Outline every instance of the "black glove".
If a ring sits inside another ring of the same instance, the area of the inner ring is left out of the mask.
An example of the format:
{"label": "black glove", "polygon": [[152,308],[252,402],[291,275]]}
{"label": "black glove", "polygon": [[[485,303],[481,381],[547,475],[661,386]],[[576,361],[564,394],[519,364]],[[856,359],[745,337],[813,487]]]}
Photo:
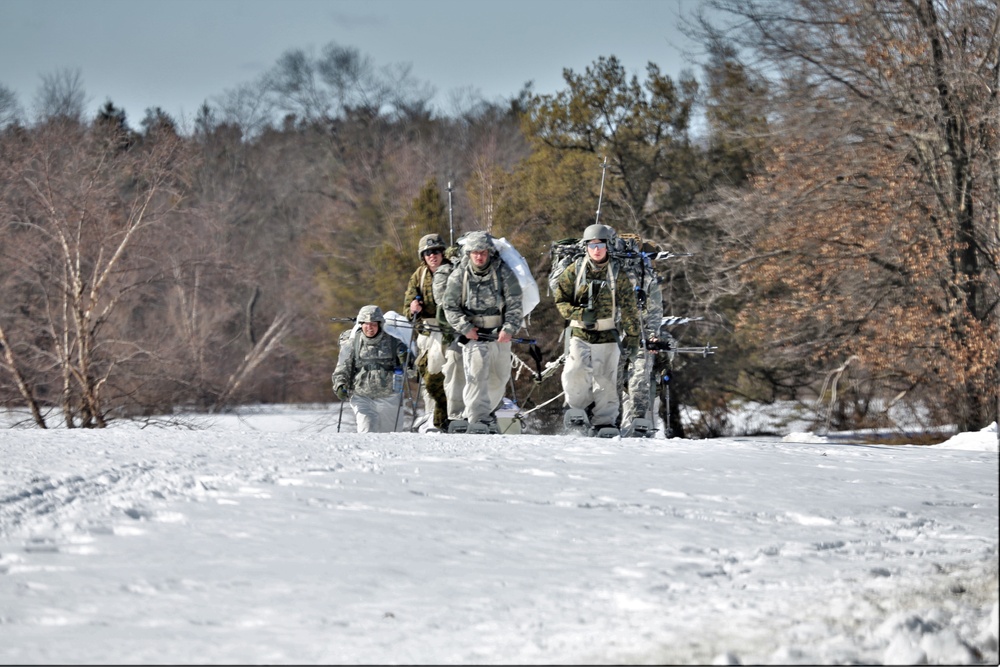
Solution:
{"label": "black glove", "polygon": [[590,330],[595,329],[597,320],[596,311],[592,309],[584,309],[582,315],[581,319],[585,329]]}
{"label": "black glove", "polygon": [[347,388],[343,384],[339,384],[334,387],[334,391],[337,397],[342,401],[347,400],[349,395]]}

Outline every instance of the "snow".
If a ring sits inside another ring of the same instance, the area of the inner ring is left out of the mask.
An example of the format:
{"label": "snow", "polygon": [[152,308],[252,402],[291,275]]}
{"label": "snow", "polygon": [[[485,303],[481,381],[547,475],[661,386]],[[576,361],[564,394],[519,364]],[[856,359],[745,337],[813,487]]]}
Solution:
{"label": "snow", "polygon": [[0,429],[0,662],[28,664],[363,664],[683,663],[688,664],[998,664],[998,462],[996,425],[931,446],[851,445],[792,430],[786,436],[640,440],[531,435],[355,434],[348,409],[339,432],[337,405],[260,409],[179,424],[145,425],[121,422],[106,430]]}

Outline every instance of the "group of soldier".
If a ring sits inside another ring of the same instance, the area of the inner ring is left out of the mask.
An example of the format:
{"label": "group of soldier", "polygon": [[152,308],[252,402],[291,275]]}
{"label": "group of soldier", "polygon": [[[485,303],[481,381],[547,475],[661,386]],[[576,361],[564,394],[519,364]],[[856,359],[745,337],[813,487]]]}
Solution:
{"label": "group of soldier", "polygon": [[[365,305],[357,315],[358,330],[342,334],[340,355],[332,378],[334,391],[341,401],[350,400],[359,432],[389,432],[401,429],[401,383],[411,364],[420,375],[421,394],[430,429],[447,431],[454,422],[468,432],[497,432],[497,414],[512,374],[512,342],[524,323],[522,285],[488,233],[475,230],[450,249],[436,233],[422,237],[417,248],[421,263],[411,276],[404,296],[404,309],[415,334],[416,358],[412,365],[408,346],[385,331],[385,316],[377,305]],[[661,335],[662,301],[658,278],[636,244],[639,237],[618,236],[610,226],[594,223],[583,231],[584,254],[566,266],[554,284],[554,303],[566,322],[564,364],[561,377],[567,408],[585,413],[591,434],[647,435],[635,428],[648,416],[652,401],[650,387],[654,350],[649,348]],[[636,252],[622,254],[612,249],[631,243]]]}

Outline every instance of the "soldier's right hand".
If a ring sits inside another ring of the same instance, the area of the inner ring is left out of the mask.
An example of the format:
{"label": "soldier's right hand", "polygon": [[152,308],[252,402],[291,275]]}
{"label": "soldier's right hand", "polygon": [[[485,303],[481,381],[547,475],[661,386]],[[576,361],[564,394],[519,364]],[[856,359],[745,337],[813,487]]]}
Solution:
{"label": "soldier's right hand", "polygon": [[344,385],[340,384],[335,386],[334,389],[336,396],[342,401],[346,401],[349,395],[347,389]]}

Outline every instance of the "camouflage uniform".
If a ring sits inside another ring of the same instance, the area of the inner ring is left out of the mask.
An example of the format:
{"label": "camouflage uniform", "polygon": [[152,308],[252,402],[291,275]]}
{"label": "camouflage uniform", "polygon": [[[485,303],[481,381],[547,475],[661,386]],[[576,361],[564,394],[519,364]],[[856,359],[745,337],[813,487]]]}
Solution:
{"label": "camouflage uniform", "polygon": [[[514,337],[521,327],[523,318],[522,289],[514,272],[504,263],[493,244],[491,236],[484,232],[471,232],[464,238],[462,260],[449,276],[445,291],[444,310],[448,322],[463,342],[462,357],[465,372],[464,407],[463,417],[471,424],[478,422],[490,424],[495,418],[492,413],[500,404],[511,376],[511,342],[497,342],[496,337],[502,330]],[[489,250],[489,259],[484,267],[475,267],[469,256],[472,251]],[[474,329],[493,340],[469,340],[465,338]]]}
{"label": "camouflage uniform", "polygon": [[359,311],[358,322],[379,322],[378,332],[369,339],[360,329],[341,338],[341,348],[336,368],[332,375],[332,382],[335,393],[340,393],[345,389],[351,393],[350,403],[355,415],[358,432],[391,432],[400,429],[400,393],[393,389],[393,380],[396,369],[404,370],[407,358],[406,345],[384,331],[382,311],[376,306],[365,306]]}
{"label": "camouflage uniform", "polygon": [[[434,274],[444,265],[443,252],[446,246],[437,234],[428,234],[421,239],[417,249],[422,263],[410,277],[404,296],[404,311],[416,327],[418,356],[416,366],[422,377],[421,390],[426,413],[432,415],[434,426],[440,429],[447,428],[448,414],[443,367],[445,362],[441,331],[436,319],[437,303],[433,291]],[[423,253],[430,250],[442,251],[442,265],[433,271],[424,258]],[[418,298],[422,309],[417,313],[410,312],[409,304]]]}
{"label": "camouflage uniform", "polygon": [[[599,266],[587,255],[567,267],[559,277],[554,295],[556,306],[563,318],[569,321],[568,353],[561,377],[569,408],[587,410],[592,424],[596,427],[615,426],[618,422],[620,404],[617,388],[618,363],[623,347],[632,355],[637,351],[640,333],[639,314],[632,286],[624,270],[610,254]],[[614,231],[603,225],[593,225],[585,231],[586,240],[611,240]],[[592,231],[595,226],[602,229]]]}
{"label": "camouflage uniform", "polygon": [[[662,295],[659,278],[648,259],[639,254],[641,249],[637,237],[622,235],[620,239],[620,250],[636,254],[634,258],[623,260],[624,268],[636,293],[642,325],[642,339],[647,342],[657,340],[663,316]],[[653,395],[651,380],[654,360],[658,352],[647,350],[642,344],[634,363],[623,357],[619,365],[618,389],[621,400],[621,426],[624,436],[632,435],[632,424],[636,418],[650,419]]]}

